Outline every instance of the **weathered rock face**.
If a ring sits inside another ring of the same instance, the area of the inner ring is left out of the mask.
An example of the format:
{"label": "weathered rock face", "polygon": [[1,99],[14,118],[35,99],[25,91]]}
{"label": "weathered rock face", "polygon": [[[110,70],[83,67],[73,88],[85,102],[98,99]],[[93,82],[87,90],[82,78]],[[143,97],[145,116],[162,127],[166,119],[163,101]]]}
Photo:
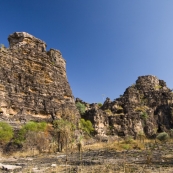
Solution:
{"label": "weathered rock face", "polygon": [[46,50],[46,43],[43,41],[25,32],[16,32],[14,33],[10,35],[9,35],[8,39],[10,46],[10,48],[15,49],[21,48],[24,47],[22,48],[34,49],[40,52],[45,52]]}
{"label": "weathered rock face", "polygon": [[152,75],[142,76],[138,77],[136,83],[126,89],[126,90],[122,96],[112,101],[108,97],[101,108],[96,104],[94,107],[90,105],[87,110],[83,117],[92,121],[94,125],[95,129],[98,134],[103,135],[109,134],[123,136],[131,135],[135,137],[140,133],[145,133],[148,137],[152,137],[158,132],[167,131],[173,127],[173,92],[167,87],[165,82]]}
{"label": "weathered rock face", "polygon": [[14,120],[18,121],[23,119],[27,121],[30,120],[45,120],[50,121],[59,117],[67,116],[67,118],[73,115],[73,119],[78,118],[78,112],[76,109],[73,95],[68,82],[66,74],[66,61],[62,57],[60,51],[54,49],[50,49],[47,53],[46,50],[46,43],[25,32],[17,32],[10,35],[8,38],[10,45],[9,49],[2,47],[0,50],[0,98],[1,118]]}

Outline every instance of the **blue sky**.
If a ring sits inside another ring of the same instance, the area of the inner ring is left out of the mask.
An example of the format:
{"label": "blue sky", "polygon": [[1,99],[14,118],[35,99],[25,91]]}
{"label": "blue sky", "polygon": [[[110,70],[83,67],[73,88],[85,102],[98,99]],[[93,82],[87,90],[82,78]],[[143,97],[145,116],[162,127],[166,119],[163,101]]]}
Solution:
{"label": "blue sky", "polygon": [[54,48],[60,50],[64,58],[67,62],[67,76],[74,96],[82,99],[87,102],[102,102],[107,97],[114,99],[123,94],[126,88],[134,83],[138,76],[151,74],[156,76],[160,79],[164,80],[169,88],[173,88],[173,0],[80,0],[32,0],[28,1],[20,0],[0,0],[0,42],[8,47],[8,43],[7,39],[8,35],[14,32],[25,31],[43,40],[47,43],[47,50]]}

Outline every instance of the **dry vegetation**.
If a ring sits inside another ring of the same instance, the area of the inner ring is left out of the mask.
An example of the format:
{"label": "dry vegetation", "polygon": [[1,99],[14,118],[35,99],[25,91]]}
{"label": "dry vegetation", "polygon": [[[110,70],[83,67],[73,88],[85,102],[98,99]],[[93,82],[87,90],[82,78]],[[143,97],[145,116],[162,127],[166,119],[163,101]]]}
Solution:
{"label": "dry vegetation", "polygon": [[[73,149],[68,148],[68,151],[64,151],[56,153],[44,153],[37,155],[39,151],[35,149],[35,156],[33,156],[33,151],[20,153],[16,153],[11,156],[11,161],[8,155],[8,160],[4,159],[3,163],[6,164],[12,163],[14,164],[18,163],[23,164],[22,173],[32,172],[59,173],[98,173],[102,172],[109,173],[147,173],[171,173],[173,164],[173,143],[172,139],[170,139],[164,143],[158,140],[150,140],[146,139],[145,141],[135,140],[129,137],[129,138],[114,141],[102,142],[98,142],[88,145],[84,145],[80,154],[76,145]],[[66,160],[66,152],[68,155],[68,160]]]}

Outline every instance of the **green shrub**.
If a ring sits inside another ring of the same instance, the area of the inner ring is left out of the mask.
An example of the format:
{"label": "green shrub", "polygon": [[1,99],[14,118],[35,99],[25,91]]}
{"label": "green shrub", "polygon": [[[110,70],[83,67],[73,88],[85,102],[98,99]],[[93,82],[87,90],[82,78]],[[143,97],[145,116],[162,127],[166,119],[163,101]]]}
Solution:
{"label": "green shrub", "polygon": [[117,110],[123,110],[122,106],[118,105],[117,106]]}
{"label": "green shrub", "polygon": [[148,118],[148,114],[146,112],[142,112],[141,114],[141,118],[145,120]]}
{"label": "green shrub", "polygon": [[156,90],[161,88],[163,87],[159,85],[155,85],[155,87],[154,87]]}
{"label": "green shrub", "polygon": [[19,130],[19,131],[17,136],[15,140],[15,142],[19,144],[25,141],[26,137],[29,132],[43,132],[45,131],[47,127],[47,123],[45,122],[39,122],[41,123],[33,122],[32,121],[27,123]]}
{"label": "green shrub", "polygon": [[128,144],[122,144],[121,146],[124,150],[128,150],[130,147],[130,145]]}
{"label": "green shrub", "polygon": [[61,119],[59,120],[57,120],[53,121],[53,126],[55,130],[56,128],[56,131],[66,133],[70,131],[76,130],[74,129],[76,128],[74,124],[67,120]]}
{"label": "green shrub", "polygon": [[3,144],[7,143],[12,139],[13,135],[13,130],[11,126],[5,122],[0,122],[0,143]]}
{"label": "green shrub", "polygon": [[124,138],[124,142],[122,143],[128,144],[132,144],[134,141],[133,137],[131,136],[127,136]]}
{"label": "green shrub", "polygon": [[78,103],[77,101],[76,106],[79,111],[79,112],[81,115],[84,114],[86,109],[84,104],[83,104],[79,102]]}
{"label": "green shrub", "polygon": [[98,106],[101,107],[102,107],[103,104],[102,103],[98,103]]}
{"label": "green shrub", "polygon": [[161,132],[163,133],[158,134],[156,138],[160,141],[163,142],[168,140],[169,139],[169,135],[165,132]]}
{"label": "green shrub", "polygon": [[110,109],[106,109],[105,111],[108,115],[112,115],[112,113]]}
{"label": "green shrub", "polygon": [[84,119],[80,119],[79,126],[79,127],[84,133],[89,134],[94,131],[93,125],[92,125],[91,121],[87,120],[85,121]]}

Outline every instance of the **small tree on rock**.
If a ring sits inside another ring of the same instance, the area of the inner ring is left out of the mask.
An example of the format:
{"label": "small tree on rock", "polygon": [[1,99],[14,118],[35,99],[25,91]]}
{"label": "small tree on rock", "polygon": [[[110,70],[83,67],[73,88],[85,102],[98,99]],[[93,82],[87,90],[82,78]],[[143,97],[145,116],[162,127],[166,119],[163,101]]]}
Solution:
{"label": "small tree on rock", "polygon": [[90,135],[94,130],[93,126],[91,122],[91,121],[83,119],[80,119],[79,123],[79,127],[84,133],[85,134]]}
{"label": "small tree on rock", "polygon": [[79,102],[78,103],[77,101],[76,106],[79,111],[79,112],[81,115],[85,113],[86,108],[85,105]]}

